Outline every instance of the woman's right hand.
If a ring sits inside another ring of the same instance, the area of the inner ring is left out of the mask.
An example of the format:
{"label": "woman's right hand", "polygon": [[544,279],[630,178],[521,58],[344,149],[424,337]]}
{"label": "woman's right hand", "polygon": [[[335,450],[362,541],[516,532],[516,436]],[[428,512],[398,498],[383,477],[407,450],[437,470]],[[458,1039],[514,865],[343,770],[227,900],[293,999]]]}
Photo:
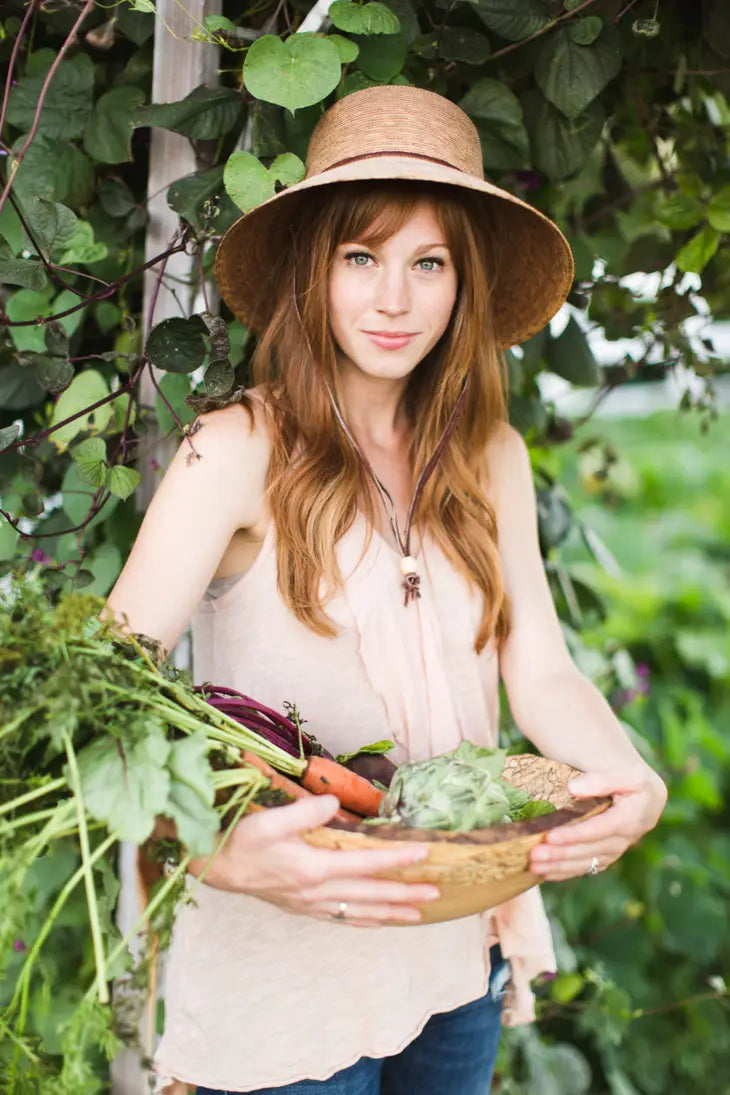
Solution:
{"label": "woman's right hand", "polygon": [[418,922],[422,917],[414,904],[438,898],[439,890],[430,884],[407,883],[373,877],[379,872],[401,868],[424,860],[429,852],[426,845],[355,851],[339,851],[312,847],[301,838],[301,833],[324,825],[334,817],[339,805],[335,796],[323,795],[302,799],[290,805],[268,809],[245,817],[237,824],[219,851],[211,859],[201,858],[191,861],[189,869],[195,875],[203,874],[202,881],[214,888],[256,896],[290,912],[329,920],[346,904],[344,922],[358,926],[376,926],[388,921]]}

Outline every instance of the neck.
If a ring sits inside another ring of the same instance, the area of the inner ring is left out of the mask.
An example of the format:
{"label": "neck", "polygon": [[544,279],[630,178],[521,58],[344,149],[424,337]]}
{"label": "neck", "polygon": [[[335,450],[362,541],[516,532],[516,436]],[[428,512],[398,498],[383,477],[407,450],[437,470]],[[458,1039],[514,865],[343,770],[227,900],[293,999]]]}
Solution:
{"label": "neck", "polygon": [[338,385],[341,411],[358,443],[366,448],[392,449],[403,444],[407,431],[407,423],[403,404],[407,378],[390,380],[354,375],[347,370],[341,370]]}

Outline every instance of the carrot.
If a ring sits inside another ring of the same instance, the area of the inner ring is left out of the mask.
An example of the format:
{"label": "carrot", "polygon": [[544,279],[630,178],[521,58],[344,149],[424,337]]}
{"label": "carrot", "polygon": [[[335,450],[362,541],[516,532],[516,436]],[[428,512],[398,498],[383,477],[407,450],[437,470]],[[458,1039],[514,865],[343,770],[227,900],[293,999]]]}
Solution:
{"label": "carrot", "polygon": [[384,793],[367,780],[334,761],[321,756],[311,756],[308,761],[306,770],[300,778],[303,787],[315,794],[334,794],[343,806],[363,816],[376,816]]}
{"label": "carrot", "polygon": [[[241,761],[255,767],[270,779],[270,788],[282,791],[293,799],[309,797],[313,792],[307,789],[276,770],[260,757],[250,751],[241,750]],[[362,818],[340,808],[335,816],[342,821],[352,821],[359,822]],[[324,789],[319,793],[326,793]]]}

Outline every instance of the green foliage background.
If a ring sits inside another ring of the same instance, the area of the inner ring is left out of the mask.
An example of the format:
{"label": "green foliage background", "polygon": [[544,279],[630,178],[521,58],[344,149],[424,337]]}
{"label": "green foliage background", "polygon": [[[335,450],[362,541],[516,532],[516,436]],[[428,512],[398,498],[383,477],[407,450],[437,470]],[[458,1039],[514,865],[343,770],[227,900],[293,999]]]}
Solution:
{"label": "green foliage background", "polygon": [[[155,14],[152,0],[89,5],[77,35],[69,37],[82,5],[9,2],[0,27],[0,61],[10,67],[1,164],[10,194],[0,213],[0,571],[40,568],[50,589],[80,585],[103,595],[111,588],[140,523],[134,500],[140,446],[191,421],[190,391],[219,395],[245,381],[252,340],[236,321],[222,325],[207,315],[166,320],[145,337],[140,326],[150,128],[171,128],[193,142],[201,169],[170,187],[167,200],[182,220],[176,241],[196,254],[196,278],[208,275],[219,235],[241,212],[301,176],[309,135],[326,104],[371,83],[414,83],[445,94],[463,106],[479,128],[487,176],[554,216],[571,240],[577,263],[568,324],[558,336],[547,329],[509,355],[511,416],[533,447],[545,563],[577,663],[602,687],[672,786],[664,825],[609,874],[548,892],[563,961],[560,977],[542,987],[541,1025],[506,1037],[496,1088],[511,1095],[653,1095],[660,1092],[730,1092],[726,1042],[728,961],[726,808],[730,593],[729,588],[725,420],[714,421],[713,375],[725,368],[708,337],[691,333],[687,320],[728,318],[730,199],[728,156],[730,26],[721,0],[391,0],[387,5],[336,0],[320,35],[292,35],[310,6],[302,0],[262,3],[190,24],[189,33],[219,52],[221,87],[197,89],[181,103],[150,104]],[[705,380],[704,392],[681,400],[690,417],[575,427],[541,398],[537,379],[545,370],[603,393],[614,385],[663,375],[680,363]],[[59,1023],[87,986],[89,961],[67,959],[85,950],[79,909],[50,941],[31,1016],[43,1053],[60,1054]],[[104,1090],[103,1068],[77,1040],[77,1060],[66,1062],[71,1091]],[[160,369],[155,406],[141,406],[135,392],[150,361]],[[616,347],[611,366],[598,364],[584,333],[595,327]],[[37,890],[38,914],[52,899],[64,865],[48,865]],[[48,74],[65,42],[68,48],[49,85]],[[2,955],[8,978],[18,955]],[[33,938],[32,917],[18,936]],[[113,879],[100,880],[114,901]]]}

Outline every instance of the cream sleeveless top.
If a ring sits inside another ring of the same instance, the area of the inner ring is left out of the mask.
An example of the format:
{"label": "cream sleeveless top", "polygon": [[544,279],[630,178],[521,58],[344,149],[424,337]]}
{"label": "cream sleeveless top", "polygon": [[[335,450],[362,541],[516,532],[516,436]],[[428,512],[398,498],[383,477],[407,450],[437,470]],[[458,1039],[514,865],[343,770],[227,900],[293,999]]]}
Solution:
{"label": "cream sleeveless top", "polygon": [[[193,902],[184,906],[177,917],[167,966],[165,1030],[154,1062],[160,1086],[168,1095],[183,1095],[198,1085],[238,1092],[281,1086],[306,1078],[321,1080],[365,1057],[394,1055],[412,1041],[432,1014],[454,1008],[484,994],[488,986],[490,945],[498,940],[513,969],[504,1020],[511,1025],[533,1018],[530,979],[555,967],[549,929],[537,888],[485,914],[432,925],[362,928],[290,914],[260,899],[219,891],[189,878]],[[384,738],[394,740],[393,760],[422,759],[455,748],[464,737],[488,747],[497,744],[499,659],[492,645],[477,655],[472,647],[480,616],[479,599],[428,536],[420,546],[421,599],[403,606],[399,555],[376,530],[368,541],[366,520],[360,514],[336,548],[345,587],[327,603],[327,612],[339,630],[334,639],[315,635],[291,614],[278,595],[274,538],[271,525],[253,567],[220,596],[203,598],[192,620],[194,679],[236,688],[281,711],[284,701],[295,701],[313,734],[335,754]]]}

